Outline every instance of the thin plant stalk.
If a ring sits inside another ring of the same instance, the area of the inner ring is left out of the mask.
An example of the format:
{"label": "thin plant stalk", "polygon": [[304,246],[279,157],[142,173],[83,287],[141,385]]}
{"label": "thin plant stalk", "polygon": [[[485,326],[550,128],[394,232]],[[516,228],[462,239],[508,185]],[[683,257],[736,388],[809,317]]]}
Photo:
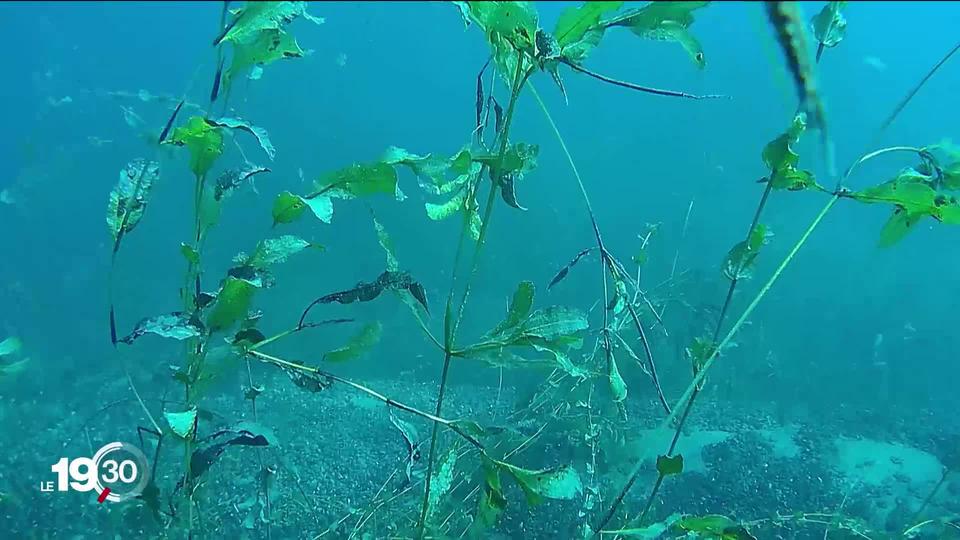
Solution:
{"label": "thin plant stalk", "polygon": [[[797,242],[778,267],[724,337],[714,348],[712,352],[701,367],[669,415],[660,423],[659,430],[668,429],[677,418],[682,409],[688,415],[689,407],[682,406],[691,400],[691,396],[695,393],[702,383],[707,373],[718,357],[720,352],[730,342],[772,287],[779,279],[786,268],[835,204],[841,197],[835,193],[817,215]],[[637,463],[631,473],[628,481],[595,529],[601,531],[611,519],[638,476],[643,463]]]}
{"label": "thin plant stalk", "polygon": [[[447,298],[444,321],[444,357],[435,410],[435,417],[441,416],[443,402],[456,334],[469,296],[470,286],[478,266],[480,253],[484,244],[496,195],[496,183],[491,181],[490,193],[487,199],[481,226],[472,259],[471,267],[464,289],[464,293],[455,318],[453,318],[452,306],[461,249],[469,223],[468,218],[464,218],[456,256],[450,292]],[[522,87],[533,70],[525,69],[523,56],[518,54],[517,66],[511,90],[511,95],[503,125],[503,132],[499,135],[500,146],[495,173],[501,169],[509,140],[508,136],[518,98]],[[425,487],[420,517],[418,523],[418,538],[424,537],[428,512],[433,467],[436,459],[436,445],[439,431],[437,422],[432,428],[430,448],[424,482]]]}

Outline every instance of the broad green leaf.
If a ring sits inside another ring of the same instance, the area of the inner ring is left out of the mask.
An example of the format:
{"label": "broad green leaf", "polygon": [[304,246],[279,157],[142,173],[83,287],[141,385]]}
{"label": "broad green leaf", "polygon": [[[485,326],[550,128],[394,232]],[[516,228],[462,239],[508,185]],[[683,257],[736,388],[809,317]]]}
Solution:
{"label": "broad green leaf", "polygon": [[710,2],[704,1],[657,1],[627,12],[603,23],[604,27],[615,26],[623,26],[628,28],[640,38],[668,41],[675,41],[681,44],[697,65],[702,69],[705,65],[704,55],[698,42],[689,31],[689,27],[694,22],[693,11],[704,7]]}
{"label": "broad green leaf", "polygon": [[191,264],[196,265],[200,264],[200,256],[198,252],[191,246],[185,243],[181,243],[181,252],[185,259]]}
{"label": "broad green leaf", "polygon": [[695,533],[705,538],[714,538],[720,540],[756,540],[756,538],[751,534],[741,525],[732,519],[722,515],[706,515],[701,517],[684,517],[677,521],[674,526],[681,530]]}
{"label": "broad green leaf", "polygon": [[514,293],[509,306],[506,318],[493,329],[491,334],[499,334],[508,329],[516,327],[519,323],[528,317],[532,307],[535,290],[534,284],[529,281],[522,281],[518,285]]}
{"label": "broad green leaf", "polygon": [[806,128],[806,114],[800,113],[795,116],[791,125],[786,131],[768,143],[764,148],[762,152],[762,159],[765,164],[773,173],[785,167],[796,167],[800,158],[793,149]]}
{"label": "broad green leaf", "polygon": [[536,168],[539,151],[539,145],[520,142],[509,146],[505,151],[501,163],[499,154],[478,154],[473,157],[474,161],[488,165],[492,170],[496,170],[499,164],[499,175],[507,174],[517,172],[526,174]]}
{"label": "broad green leaf", "polygon": [[599,27],[600,18],[606,13],[618,11],[624,2],[612,1],[614,2],[585,2],[579,6],[568,8],[561,13],[553,34],[559,46],[564,47],[575,43],[581,40],[589,30]]}
{"label": "broad green leaf", "polygon": [[239,168],[226,169],[218,178],[214,187],[214,197],[216,201],[221,201],[232,192],[240,187],[244,181],[249,180],[250,184],[253,185],[253,176],[266,172],[270,172],[269,168],[248,164]]}
{"label": "broad green leaf", "polygon": [[301,16],[317,24],[322,24],[325,20],[309,15],[306,10],[307,2],[301,1],[284,1],[278,2],[256,1],[248,1],[241,7],[231,11],[233,18],[227,25],[228,30],[214,41],[214,45],[227,41],[238,43],[249,42],[256,39],[266,30],[276,30],[281,28]]}
{"label": "broad green leaf", "polygon": [[939,209],[941,222],[947,224],[960,225],[960,204],[955,200],[950,201]]}
{"label": "broad green leaf", "polygon": [[200,321],[186,313],[176,312],[143,319],[138,323],[130,334],[118,340],[129,345],[142,336],[149,333],[162,337],[178,340],[183,340],[201,336],[204,330]]}
{"label": "broad green leaf", "polygon": [[846,3],[845,1],[830,1],[822,9],[819,13],[812,18],[811,23],[816,40],[826,47],[833,47],[840,43],[845,35],[847,21],[841,11]]}
{"label": "broad green leaf", "polygon": [[246,263],[256,268],[266,268],[274,264],[283,262],[290,256],[312,246],[312,244],[298,237],[290,235],[285,235],[278,238],[270,239],[266,239],[259,242],[253,254]]}
{"label": "broad green leaf", "polygon": [[608,379],[611,392],[614,402],[621,402],[626,399],[628,392],[626,384],[620,373],[615,357],[611,354],[609,355],[608,370]]}
{"label": "broad green leaf", "polygon": [[14,354],[20,350],[22,343],[20,339],[16,337],[9,337],[0,342],[0,357]]}
{"label": "broad green leaf", "polygon": [[172,432],[181,439],[192,439],[195,434],[197,421],[197,416],[198,412],[196,406],[186,411],[180,412],[174,412],[164,411],[164,416]]}
{"label": "broad green leaf", "polygon": [[758,224],[751,233],[750,238],[735,245],[729,252],[723,263],[723,275],[729,279],[747,279],[751,277],[754,264],[761,248],[773,235],[765,224]]}
{"label": "broad green leaf", "polygon": [[382,325],[378,322],[373,322],[364,326],[359,333],[352,337],[346,345],[333,351],[324,354],[323,360],[327,362],[342,362],[356,359],[369,351],[379,341],[382,331]]}
{"label": "broad green leaf", "polygon": [[275,148],[272,143],[266,130],[262,128],[255,126],[244,120],[237,118],[230,118],[227,117],[218,119],[207,119],[207,122],[218,127],[222,127],[244,131],[253,135],[257,140],[259,144],[270,160],[274,159],[276,152]]}
{"label": "broad green leaf", "polygon": [[319,193],[335,198],[350,199],[378,194],[397,195],[397,174],[392,166],[383,162],[376,162],[371,164],[355,164],[343,169],[328,174],[322,177],[318,183]]}
{"label": "broad green leaf", "polygon": [[463,209],[466,197],[468,196],[468,190],[465,189],[444,203],[438,204],[427,202],[425,204],[426,211],[429,218],[436,221],[445,219],[453,215]]}
{"label": "broad green leaf", "polygon": [[451,488],[453,483],[458,451],[456,446],[449,451],[439,463],[433,474],[431,481],[431,488],[428,500],[428,520],[437,511],[441,500]]}
{"label": "broad green leaf", "polygon": [[658,473],[662,476],[678,475],[682,473],[684,461],[682,455],[677,454],[675,456],[659,455],[656,461],[656,466]]}
{"label": "broad green leaf", "polygon": [[799,170],[791,166],[785,166],[773,173],[769,180],[772,184],[772,189],[785,189],[791,191],[801,191],[817,185],[812,173],[805,170]]}
{"label": "broad green leaf", "polygon": [[916,176],[915,171],[907,170],[891,181],[851,194],[852,198],[865,202],[874,203],[889,203],[904,209],[909,213],[924,214],[938,217],[937,194],[935,190]]}
{"label": "broad green leaf", "polygon": [[203,117],[193,116],[188,121],[186,125],[176,128],[167,142],[180,146],[186,146],[190,153],[190,169],[199,178],[206,174],[223,151],[223,137],[218,127],[207,122]]}
{"label": "broad green leaf", "polygon": [[234,43],[231,65],[223,74],[224,88],[228,88],[237,77],[244,73],[250,72],[250,79],[259,79],[262,66],[267,65],[275,61],[282,59],[303,57],[305,53],[292,35],[280,29],[269,29],[258,33],[255,38],[249,41]]}
{"label": "broad green leaf", "polygon": [[494,461],[498,466],[510,474],[516,481],[526,496],[528,504],[533,505],[538,504],[543,498],[563,500],[571,500],[581,493],[583,488],[579,474],[573,466],[565,465],[537,471],[521,468],[502,461]]}
{"label": "broad green leaf", "polygon": [[554,349],[548,349],[534,346],[539,350],[544,350],[551,353],[554,357],[559,367],[567,374],[577,379],[584,380],[590,377],[590,372],[578,366],[572,362],[567,354],[561,351]]}
{"label": "broad green leaf", "polygon": [[487,536],[485,530],[495,525],[501,513],[505,510],[507,502],[503,494],[499,468],[497,462],[481,454],[484,472],[484,490],[479,497],[476,518],[471,528],[471,534],[473,538],[483,538]]}
{"label": "broad green leaf", "polygon": [[547,341],[551,341],[584,331],[589,327],[585,314],[577,309],[557,306],[551,306],[534,312],[518,326],[516,335],[522,338],[536,338]]}
{"label": "broad green leaf", "polygon": [[135,228],[142,218],[147,205],[152,187],[159,178],[159,163],[138,159],[131,162],[120,172],[119,181],[110,194],[108,205],[106,220],[117,247],[122,236]]}
{"label": "broad green leaf", "polygon": [[568,60],[576,64],[580,64],[584,62],[595,47],[596,48],[604,37],[605,27],[599,26],[597,27],[588,29],[580,40],[563,47],[561,55]]}
{"label": "broad green leaf", "polygon": [[665,520],[645,527],[614,530],[604,530],[602,534],[614,535],[643,540],[660,540],[664,538],[664,534],[678,521],[683,517],[679,514],[673,514]]}
{"label": "broad green leaf", "polygon": [[468,3],[470,17],[484,32],[491,47],[498,70],[508,85],[512,85],[517,66],[517,60],[520,53],[534,56],[536,35],[538,28],[537,14],[530,2],[521,2],[513,1],[495,2],[473,1]]}
{"label": "broad green leaf", "polygon": [[306,208],[310,208],[316,217],[326,224],[331,222],[333,211],[332,202],[328,196],[318,196],[309,199],[295,195],[288,191],[284,191],[276,197],[272,211],[274,226],[281,223],[292,223],[301,217]]}
{"label": "broad green leaf", "polygon": [[219,292],[212,311],[207,319],[207,326],[211,332],[226,330],[239,321],[245,318],[253,298],[253,295],[258,287],[246,280],[228,276]]}
{"label": "broad green leaf", "polygon": [[880,247],[889,247],[897,243],[908,235],[912,231],[923,216],[923,214],[912,214],[903,210],[897,209],[887,221],[881,230],[878,245]]}

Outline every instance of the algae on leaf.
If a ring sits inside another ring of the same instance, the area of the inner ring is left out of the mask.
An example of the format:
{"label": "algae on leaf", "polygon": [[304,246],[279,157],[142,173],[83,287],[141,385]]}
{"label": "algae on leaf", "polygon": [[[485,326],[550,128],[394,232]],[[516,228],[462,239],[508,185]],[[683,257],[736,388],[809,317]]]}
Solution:
{"label": "algae on leaf", "polygon": [[150,195],[151,189],[159,177],[159,163],[137,159],[128,164],[120,173],[119,181],[110,194],[106,219],[108,226],[115,241],[115,252],[123,236],[133,230],[143,217]]}
{"label": "algae on leaf", "polygon": [[823,47],[835,47],[844,38],[847,24],[847,20],[841,11],[847,2],[843,1],[829,1],[822,9],[819,13],[812,18],[811,23],[815,37]]}
{"label": "algae on leaf", "polygon": [[533,505],[538,504],[543,498],[563,500],[573,499],[582,491],[583,487],[579,474],[576,469],[569,465],[565,465],[537,471],[521,468],[502,461],[493,461],[498,466],[511,475],[521,488],[526,496],[528,504]]}
{"label": "algae on leaf", "polygon": [[290,256],[310,247],[318,247],[298,237],[290,235],[286,235],[273,239],[266,239],[259,242],[255,250],[246,263],[251,266],[258,268],[265,268],[271,265],[283,262]]}
{"label": "algae on leaf", "polygon": [[131,344],[137,339],[148,333],[167,338],[178,340],[183,340],[197,337],[203,334],[204,330],[202,323],[193,315],[181,312],[176,312],[143,319],[136,325],[130,334],[118,340],[127,344]]}

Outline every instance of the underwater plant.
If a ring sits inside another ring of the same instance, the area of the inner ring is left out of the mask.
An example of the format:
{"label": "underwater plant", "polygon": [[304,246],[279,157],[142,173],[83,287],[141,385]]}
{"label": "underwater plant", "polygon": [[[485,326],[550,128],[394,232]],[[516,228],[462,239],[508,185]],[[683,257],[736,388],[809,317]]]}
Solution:
{"label": "underwater plant", "polygon": [[[316,393],[344,389],[382,404],[404,444],[403,464],[382,484],[373,500],[317,535],[338,534],[347,518],[358,518],[350,536],[357,536],[381,508],[396,537],[487,537],[506,513],[512,488],[532,507],[546,500],[577,501],[577,537],[752,539],[754,527],[811,524],[868,535],[860,521],[837,513],[801,513],[745,522],[720,514],[676,515],[654,522],[651,513],[665,481],[684,473],[684,457],[676,447],[710,370],[828,212],[842,199],[891,206],[892,214],[879,234],[881,247],[901,241],[926,217],[945,224],[960,224],[960,160],[938,147],[891,146],[862,154],[827,188],[800,165],[799,142],[809,128],[819,131],[829,178],[832,174],[832,142],[796,4],[768,1],[766,8],[797,90],[800,105],[788,126],[762,149],[760,159],[766,168],[760,200],[744,236],[728,252],[720,266],[728,288],[711,330],[683,348],[692,375],[681,397],[670,400],[658,371],[654,338],[671,334],[663,315],[680,279],[675,258],[669,280],[652,288],[643,281],[649,245],[658,231],[654,224],[643,231],[638,252],[627,263],[605,241],[584,180],[554,118],[533,84],[534,75],[545,74],[567,101],[571,101],[563,81],[567,73],[582,75],[603,84],[665,98],[708,100],[726,97],[639,85],[596,72],[585,64],[606,34],[622,27],[640,38],[676,42],[700,70],[706,66],[704,50],[691,30],[695,14],[709,2],[658,2],[624,10],[623,2],[589,2],[564,10],[552,32],[541,27],[538,13],[530,2],[454,2],[466,26],[481,31],[490,52],[476,79],[475,124],[459,146],[420,154],[391,145],[375,158],[320,174],[309,191],[277,193],[262,223],[270,222],[271,237],[250,240],[251,252],[237,254],[224,274],[213,277],[206,242],[232,194],[271,169],[248,161],[239,140],[253,140],[271,163],[278,153],[265,129],[226,111],[238,77],[260,78],[263,65],[305,54],[287,27],[299,18],[322,22],[306,12],[307,2],[249,2],[229,12],[225,4],[214,40],[217,66],[208,107],[182,119],[185,97],[173,109],[150,158],[133,159],[124,167],[108,201],[107,222],[113,241],[112,266],[123,244],[146,216],[151,194],[161,180],[160,149],[177,149],[193,177],[191,236],[179,242],[185,269],[177,305],[124,326],[114,306],[111,265],[110,335],[113,346],[132,346],[148,335],[182,342],[182,363],[171,367],[170,377],[182,387],[182,399],[164,399],[158,412],[146,404],[124,362],[125,378],[150,425],[137,432],[153,436],[153,477],[140,499],[163,529],[182,528],[189,537],[205,535],[203,484],[225,457],[252,447],[258,461],[251,497],[236,509],[245,528],[273,537],[282,451],[260,401],[267,387],[255,381],[251,365],[262,364],[282,374],[301,392]],[[559,143],[583,201],[595,245],[579,248],[544,287],[554,289],[592,256],[601,267],[594,308],[540,304],[531,276],[518,276],[504,316],[491,329],[478,333],[464,326],[497,206],[522,213],[522,195],[541,158],[539,144],[518,140],[514,122],[522,94],[533,96]],[[430,221],[452,223],[457,229],[447,293],[438,306],[421,277],[401,263],[387,229],[370,208],[370,224],[384,255],[384,264],[349,287],[322,282],[325,292],[294,311],[296,324],[269,336],[264,321],[279,317],[256,308],[264,291],[277,285],[275,268],[291,257],[321,253],[323,246],[281,230],[312,215],[322,227],[371,197],[405,200],[400,179],[411,174],[427,198],[423,212]],[[401,301],[433,350],[439,375],[432,409],[415,406],[342,374],[338,367],[371,353],[390,329],[378,320],[358,321],[356,304]],[[609,444],[624,438],[630,385],[621,367],[628,362],[641,370],[662,414],[659,427],[672,432],[670,444],[656,459],[656,479],[641,508],[624,515],[622,507],[643,466],[637,459],[623,486],[605,485],[598,469]],[[496,422],[450,416],[446,404],[452,370],[464,366],[550,370],[531,397]],[[761,220],[769,198],[787,192],[822,193],[830,198],[776,270],[728,329],[735,289],[754,276],[757,260],[773,234]],[[311,363],[284,357],[271,346],[321,326],[345,330],[342,346],[316,354]],[[216,382],[237,371],[246,375],[242,396],[250,407],[241,420],[211,414],[205,399]],[[860,164],[894,153],[915,156],[916,164],[891,173],[889,181],[854,191],[845,184]],[[844,37],[843,2],[831,2],[812,22],[819,45],[816,58]],[[551,435],[575,443],[576,457],[543,454],[531,459],[519,455]],[[174,482],[157,481],[163,447],[182,450],[182,464],[167,467]],[[230,164],[230,141],[240,149],[243,164]],[[928,75],[880,129],[885,129],[927,79]],[[418,433],[411,419],[429,422],[429,436]],[[6,340],[0,344],[0,357],[16,351]],[[324,320],[316,314],[332,310],[337,314]],[[624,517],[624,526],[610,526],[612,519]],[[14,368],[0,363],[0,376]]]}

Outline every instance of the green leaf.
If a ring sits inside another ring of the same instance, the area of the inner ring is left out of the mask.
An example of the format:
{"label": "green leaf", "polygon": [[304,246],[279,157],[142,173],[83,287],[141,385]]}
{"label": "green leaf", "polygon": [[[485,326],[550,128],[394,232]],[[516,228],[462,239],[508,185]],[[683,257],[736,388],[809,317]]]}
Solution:
{"label": "green leaf", "polygon": [[614,530],[603,530],[602,534],[615,535],[643,540],[658,540],[662,539],[669,528],[673,527],[676,522],[680,520],[682,516],[679,514],[673,514],[662,522],[655,523],[645,527]]}
{"label": "green leaf", "polygon": [[826,47],[833,47],[840,43],[845,35],[847,21],[841,11],[846,3],[845,1],[830,1],[822,9],[819,13],[812,18],[811,23],[816,40]]}
{"label": "green leaf", "polygon": [[563,47],[573,44],[582,40],[588,31],[599,27],[600,18],[606,13],[619,10],[624,2],[585,2],[579,6],[568,8],[561,13],[553,34],[559,46]]}
{"label": "green leaf", "polygon": [[111,233],[115,241],[115,249],[119,247],[119,242],[123,235],[132,231],[138,224],[142,218],[149,200],[151,189],[160,176],[159,163],[138,159],[130,162],[120,173],[119,181],[110,194],[108,205],[106,220]]}
{"label": "green leaf", "polygon": [[799,191],[807,189],[817,185],[811,172],[804,170],[798,170],[791,166],[786,166],[776,171],[769,180],[772,184],[772,189],[785,189],[791,191]]}
{"label": "green leaf", "polygon": [[897,243],[908,235],[912,231],[923,216],[923,214],[913,214],[897,208],[887,221],[881,230],[878,245],[880,248],[889,247]]}
{"label": "green leaf", "polygon": [[314,245],[298,237],[290,235],[285,235],[278,238],[272,239],[266,239],[259,242],[253,254],[246,263],[256,268],[266,268],[274,264],[283,262],[290,256]]}
{"label": "green leaf", "polygon": [[181,252],[186,260],[190,263],[194,265],[200,265],[200,256],[198,252],[191,246],[185,243],[181,243]]}
{"label": "green leaf", "polygon": [[233,18],[227,25],[228,30],[214,41],[215,46],[224,41],[239,43],[249,42],[256,39],[266,30],[276,30],[281,28],[301,16],[317,24],[321,24],[325,21],[321,18],[313,17],[306,12],[307,2],[299,1],[265,2],[257,1],[248,1],[240,8],[232,10]]}
{"label": "green leaf", "polygon": [[621,402],[625,400],[628,392],[626,384],[619,371],[615,358],[612,354],[609,355],[608,370],[609,368],[608,378],[611,392],[615,402]]}
{"label": "green leaf", "polygon": [[682,455],[677,454],[676,456],[659,455],[656,462],[656,467],[659,474],[663,476],[677,475],[682,473],[684,461]]}
{"label": "green leaf", "polygon": [[257,140],[259,144],[271,161],[275,158],[276,151],[265,129],[255,126],[244,120],[237,118],[230,118],[227,117],[218,119],[207,119],[207,122],[214,126],[240,130],[252,134]]}
{"label": "green leaf", "polygon": [[518,338],[536,338],[547,341],[551,341],[561,338],[567,337],[585,330],[589,327],[585,314],[577,309],[558,306],[552,306],[537,311],[532,314],[518,326]]}
{"label": "green leaf", "polygon": [[206,174],[223,151],[223,137],[218,127],[209,123],[201,116],[193,116],[188,121],[186,125],[176,128],[167,142],[180,146],[186,146],[190,153],[190,169],[198,177],[202,177]]}
{"label": "green leaf", "polygon": [[798,113],[794,118],[790,127],[783,133],[768,143],[762,151],[762,159],[766,166],[774,173],[784,168],[797,166],[799,158],[793,148],[798,142],[800,137],[806,129],[806,113]]}
{"label": "green leaf", "polygon": [[369,164],[355,164],[343,169],[325,175],[318,183],[319,192],[333,198],[350,199],[378,194],[397,195],[397,174],[392,166],[382,161]]}
{"label": "green leaf", "polygon": [[511,300],[506,318],[493,329],[491,334],[498,334],[503,332],[504,330],[516,327],[519,323],[529,316],[532,307],[535,290],[534,284],[529,281],[522,281],[518,285]]}
{"label": "green leaf", "polygon": [[486,538],[485,530],[495,525],[499,517],[506,508],[507,502],[503,494],[499,468],[496,462],[481,454],[484,471],[484,490],[479,497],[476,518],[471,528],[472,538]]}
{"label": "green leaf", "polygon": [[255,292],[258,287],[249,281],[230,276],[225,281],[218,294],[212,311],[207,319],[207,326],[211,332],[225,330],[246,317]]}
{"label": "green leaf", "polygon": [[617,26],[623,26],[628,28],[636,35],[642,38],[666,41],[674,41],[680,43],[701,70],[705,65],[705,58],[700,44],[689,31],[689,27],[694,22],[693,11],[704,7],[710,2],[704,1],[657,1],[623,14],[603,23],[604,27]]}
{"label": "green leaf", "polygon": [[177,340],[184,340],[200,336],[203,332],[202,324],[188,313],[175,312],[143,319],[138,323],[130,334],[118,340],[128,345],[147,333]]}
{"label": "green leaf", "polygon": [[511,475],[525,493],[529,505],[538,504],[544,498],[563,500],[574,499],[583,489],[580,477],[576,469],[569,465],[565,465],[537,471],[521,468],[502,461],[494,460],[497,465]]}
{"label": "green leaf", "polygon": [[851,194],[851,197],[862,202],[894,204],[910,213],[931,215],[935,217],[939,215],[939,208],[936,191],[929,185],[913,169],[907,169],[892,180],[879,185]]}
{"label": "green leaf", "polygon": [[466,197],[468,196],[468,190],[464,189],[446,202],[438,204],[426,202],[425,207],[428,217],[432,220],[437,221],[445,219],[464,209]]}
{"label": "green leaf", "polygon": [[197,415],[197,408],[194,407],[186,411],[180,412],[174,412],[164,411],[164,416],[172,432],[178,437],[182,439],[192,439],[196,433]]}
{"label": "green leaf", "polygon": [[352,337],[346,345],[333,351],[324,354],[323,360],[327,362],[342,362],[355,359],[367,353],[375,345],[379,342],[382,332],[382,325],[376,321],[364,326],[359,333]]}
{"label": "green leaf", "polygon": [[20,339],[16,337],[11,336],[3,340],[0,344],[0,357],[14,354],[20,350],[22,343]]}
{"label": "green leaf", "polygon": [[749,279],[752,275],[753,267],[761,247],[766,244],[773,235],[765,224],[758,224],[751,233],[750,238],[735,245],[728,253],[723,264],[723,275],[729,279]]}
{"label": "green leaf", "polygon": [[706,515],[701,517],[684,517],[675,523],[675,527],[685,531],[693,532],[707,538],[715,538],[719,540],[757,540],[745,528],[731,518],[721,515]]}
{"label": "green leaf", "polygon": [[331,222],[333,211],[332,202],[328,196],[318,196],[309,199],[292,194],[288,191],[284,191],[277,196],[273,206],[272,213],[274,225],[282,223],[291,223],[300,218],[306,208],[310,208],[316,217],[326,224]]}
{"label": "green leaf", "polygon": [[270,29],[258,33],[255,38],[248,42],[234,43],[231,65],[223,74],[223,84],[225,89],[231,86],[236,77],[247,72],[251,72],[249,78],[259,80],[262,66],[267,65],[281,59],[296,58],[303,57],[305,53],[291,34],[279,29]]}

